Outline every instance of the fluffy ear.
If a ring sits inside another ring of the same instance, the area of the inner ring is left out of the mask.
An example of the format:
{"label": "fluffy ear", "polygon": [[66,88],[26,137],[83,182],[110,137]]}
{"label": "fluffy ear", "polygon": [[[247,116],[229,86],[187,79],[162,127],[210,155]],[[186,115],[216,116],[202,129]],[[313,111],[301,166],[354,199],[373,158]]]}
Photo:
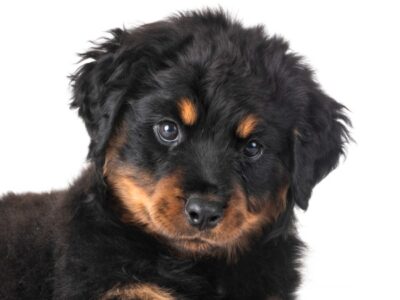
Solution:
{"label": "fluffy ear", "polygon": [[344,113],[345,107],[326,95],[318,88],[314,88],[309,94],[308,102],[299,121],[294,131],[292,183],[291,191],[297,205],[306,211],[313,187],[331,171],[337,166],[340,157],[344,152],[344,146],[349,140],[349,133],[346,125],[350,125],[350,121]]}
{"label": "fluffy ear", "polygon": [[105,146],[112,131],[115,120],[122,105],[124,94],[118,87],[122,84],[127,70],[127,66],[120,62],[117,54],[123,43],[127,33],[119,28],[111,31],[112,37],[103,41],[85,53],[81,54],[82,59],[85,63],[70,77],[73,91],[73,100],[71,103],[71,108],[77,108],[80,117],[83,119],[91,139],[89,149],[88,158],[95,159],[101,153]]}
{"label": "fluffy ear", "polygon": [[71,77],[71,83],[73,90],[73,100],[71,104],[71,108],[78,108],[79,114],[83,119],[91,139],[88,158],[101,164],[108,141],[119,120],[121,109],[128,99],[133,99],[139,93],[149,86],[149,78],[159,70],[168,66],[164,60],[173,60],[177,52],[191,41],[190,35],[180,36],[173,23],[167,22],[157,22],[141,26],[132,30],[115,29],[111,31],[112,37],[105,40],[92,49],[82,55],[82,60],[86,62]]}

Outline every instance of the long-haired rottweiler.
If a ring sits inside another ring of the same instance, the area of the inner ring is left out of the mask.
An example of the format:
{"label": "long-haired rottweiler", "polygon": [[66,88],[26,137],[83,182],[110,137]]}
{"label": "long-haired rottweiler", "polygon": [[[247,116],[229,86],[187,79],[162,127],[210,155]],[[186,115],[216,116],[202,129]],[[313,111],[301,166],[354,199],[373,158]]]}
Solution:
{"label": "long-haired rottweiler", "polygon": [[261,26],[246,28],[221,11],[205,10],[179,14],[165,20],[131,29],[114,29],[110,36],[82,55],[83,63],[71,77],[73,94],[71,107],[77,109],[91,138],[88,157],[90,165],[67,190],[42,194],[5,195],[0,201],[0,299],[149,299],[240,300],[293,299],[300,281],[299,268],[303,245],[296,234],[294,208],[306,209],[313,187],[335,167],[349,139],[348,128],[350,124],[344,107],[324,93],[314,79],[312,72],[299,56],[289,50],[288,42],[279,37],[267,35]]}

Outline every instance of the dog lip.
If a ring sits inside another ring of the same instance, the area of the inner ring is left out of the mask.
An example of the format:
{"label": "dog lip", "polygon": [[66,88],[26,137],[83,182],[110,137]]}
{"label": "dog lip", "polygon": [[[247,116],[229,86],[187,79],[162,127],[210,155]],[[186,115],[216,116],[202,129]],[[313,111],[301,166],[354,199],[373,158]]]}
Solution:
{"label": "dog lip", "polygon": [[182,237],[177,240],[180,242],[187,242],[201,244],[210,244],[210,242],[199,237],[183,237],[182,239]]}

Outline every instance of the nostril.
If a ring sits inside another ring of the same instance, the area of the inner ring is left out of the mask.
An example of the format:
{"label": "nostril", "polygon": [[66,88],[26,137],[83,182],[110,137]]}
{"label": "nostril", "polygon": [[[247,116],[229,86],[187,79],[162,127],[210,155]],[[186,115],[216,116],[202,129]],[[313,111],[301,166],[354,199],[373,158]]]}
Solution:
{"label": "nostril", "polygon": [[213,215],[215,216],[211,216],[208,221],[209,221],[209,223],[213,225],[214,224],[218,223],[219,219],[220,221],[221,216],[219,215]]}
{"label": "nostril", "polygon": [[216,221],[219,217],[217,216],[212,216],[210,219],[211,223],[212,222]]}
{"label": "nostril", "polygon": [[189,215],[190,219],[194,221],[194,222],[198,222],[200,218],[199,214],[196,212],[193,211],[189,213]]}

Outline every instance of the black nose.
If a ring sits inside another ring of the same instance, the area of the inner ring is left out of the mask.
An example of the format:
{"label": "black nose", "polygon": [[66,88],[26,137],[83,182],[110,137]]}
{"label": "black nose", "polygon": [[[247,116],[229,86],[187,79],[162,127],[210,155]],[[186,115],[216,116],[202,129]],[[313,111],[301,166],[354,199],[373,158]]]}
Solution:
{"label": "black nose", "polygon": [[202,230],[215,227],[219,222],[222,218],[223,214],[223,204],[217,201],[213,200],[208,200],[203,198],[199,196],[192,196],[188,198],[185,208],[185,211],[189,222],[192,226],[196,227]]}

